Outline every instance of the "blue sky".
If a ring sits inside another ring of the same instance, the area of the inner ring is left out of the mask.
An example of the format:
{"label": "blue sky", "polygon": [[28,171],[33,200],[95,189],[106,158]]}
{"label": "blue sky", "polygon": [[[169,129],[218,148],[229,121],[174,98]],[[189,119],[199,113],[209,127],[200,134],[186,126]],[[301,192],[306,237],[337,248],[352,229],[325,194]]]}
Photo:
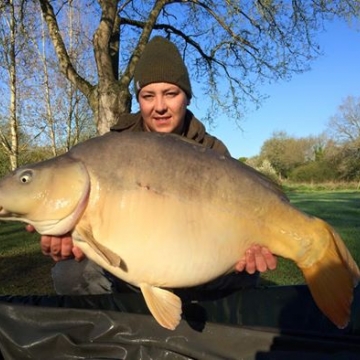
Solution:
{"label": "blue sky", "polygon": [[[360,32],[342,23],[336,22],[328,24],[326,32],[319,35],[318,42],[324,54],[312,63],[310,71],[295,76],[288,82],[279,82],[259,89],[262,93],[266,93],[269,97],[258,110],[244,115],[241,124],[242,130],[232,121],[228,119],[220,119],[214,128],[208,128],[209,132],[222,140],[228,147],[233,157],[238,158],[243,156],[248,157],[259,155],[262,144],[271,137],[274,131],[284,131],[295,137],[305,137],[311,135],[319,135],[326,130],[330,117],[336,114],[338,107],[347,96],[360,97]],[[194,113],[198,115],[198,110],[194,108]]]}

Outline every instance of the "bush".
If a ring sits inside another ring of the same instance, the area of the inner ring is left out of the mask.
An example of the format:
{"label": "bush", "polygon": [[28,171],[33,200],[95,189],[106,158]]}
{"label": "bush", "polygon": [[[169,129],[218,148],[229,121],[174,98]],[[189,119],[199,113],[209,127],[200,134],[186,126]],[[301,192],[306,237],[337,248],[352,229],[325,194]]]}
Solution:
{"label": "bush", "polygon": [[279,177],[271,163],[266,159],[262,161],[262,163],[258,166],[253,166],[255,165],[250,162],[247,161],[247,165],[251,166],[261,173],[267,177],[275,183],[279,185],[281,185],[281,182]]}
{"label": "bush", "polygon": [[294,169],[289,175],[289,180],[296,182],[320,183],[325,182],[332,181],[337,179],[338,175],[337,171],[327,162],[321,161],[314,161],[300,166]]}

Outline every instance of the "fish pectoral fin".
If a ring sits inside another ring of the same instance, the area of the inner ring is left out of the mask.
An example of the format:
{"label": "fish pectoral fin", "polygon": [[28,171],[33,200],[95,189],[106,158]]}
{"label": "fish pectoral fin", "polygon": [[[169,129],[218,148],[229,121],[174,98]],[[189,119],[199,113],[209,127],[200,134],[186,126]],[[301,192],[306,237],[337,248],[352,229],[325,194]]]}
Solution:
{"label": "fish pectoral fin", "polygon": [[80,227],[77,229],[77,233],[79,236],[79,241],[83,241],[87,243],[97,254],[103,258],[106,262],[115,267],[120,267],[123,265],[126,269],[126,265],[121,263],[121,257],[107,247],[98,242],[94,237],[91,230],[88,228]]}
{"label": "fish pectoral fin", "polygon": [[350,319],[351,304],[353,299],[353,288],[358,284],[360,277],[359,269],[340,237],[332,228],[325,224],[326,229],[331,237],[328,247],[324,255],[321,259],[310,266],[306,267],[300,267],[314,299],[318,306],[330,320],[340,328],[346,327]]}
{"label": "fish pectoral fin", "polygon": [[120,256],[115,253],[111,250],[104,246],[94,240],[94,244],[98,249],[99,252],[106,261],[111,265],[115,267],[120,267],[121,264],[121,260]]}
{"label": "fish pectoral fin", "polygon": [[171,292],[166,290],[143,283],[140,287],[146,303],[151,313],[154,317],[157,322],[162,326],[170,330],[174,330],[180,322],[181,318],[182,308],[182,304],[180,298]]}

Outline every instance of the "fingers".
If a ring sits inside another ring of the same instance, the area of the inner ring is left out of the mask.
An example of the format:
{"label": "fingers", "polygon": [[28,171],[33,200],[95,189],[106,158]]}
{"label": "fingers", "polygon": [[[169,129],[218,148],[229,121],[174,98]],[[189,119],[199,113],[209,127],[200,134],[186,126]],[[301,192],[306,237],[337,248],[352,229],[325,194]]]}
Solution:
{"label": "fingers", "polygon": [[32,225],[28,224],[25,226],[26,231],[31,232],[35,232],[35,229]]}
{"label": "fingers", "polygon": [[[65,260],[71,258],[75,258],[76,261],[82,261],[85,257],[85,255],[80,248],[74,246],[71,235],[67,235],[61,236],[54,236],[42,235],[40,241],[40,246],[41,250],[44,255],[49,256],[55,261]],[[25,227],[26,230],[30,232],[35,232],[35,228],[31,225],[27,224]]]}
{"label": "fingers", "polygon": [[43,235],[40,240],[40,246],[41,250],[44,255],[50,255],[51,251],[51,236],[47,236]]}
{"label": "fingers", "polygon": [[65,259],[73,257],[73,244],[72,237],[68,235],[67,236],[61,237],[61,259]]}
{"label": "fingers", "polygon": [[261,258],[260,259],[261,254],[258,246],[253,246],[253,247],[247,250],[245,254],[246,262],[246,270],[249,274],[253,274],[255,273],[257,269],[257,265],[260,263],[262,271],[264,271],[263,268],[263,262]]}
{"label": "fingers", "polygon": [[274,270],[277,265],[277,258],[272,254],[268,248],[257,245],[253,245],[246,251],[245,256],[235,265],[235,270],[240,272],[246,270],[249,274],[253,274],[257,271],[262,272],[269,270]]}
{"label": "fingers", "polygon": [[272,270],[276,269],[277,265],[277,257],[272,254],[268,248],[262,246],[261,251],[262,254],[268,270]]}
{"label": "fingers", "polygon": [[246,258],[245,256],[239,261],[238,261],[235,267],[235,271],[240,272],[244,271],[246,268]]}
{"label": "fingers", "polygon": [[80,248],[79,248],[75,246],[72,248],[72,252],[76,261],[83,261],[81,260],[85,259],[85,255]]}
{"label": "fingers", "polygon": [[58,261],[71,258],[74,256],[72,251],[73,247],[73,244],[71,236],[67,235],[59,237],[43,235],[41,237],[40,244],[41,250],[44,255],[51,256],[54,261]]}

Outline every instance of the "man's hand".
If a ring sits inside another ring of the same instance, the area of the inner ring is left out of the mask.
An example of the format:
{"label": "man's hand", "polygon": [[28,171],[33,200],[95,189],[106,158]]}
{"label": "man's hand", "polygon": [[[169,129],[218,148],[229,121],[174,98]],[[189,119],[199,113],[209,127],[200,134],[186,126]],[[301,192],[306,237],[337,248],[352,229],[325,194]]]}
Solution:
{"label": "man's hand", "polygon": [[256,273],[254,271],[264,272],[268,270],[274,270],[277,265],[277,258],[270,252],[268,248],[257,245],[253,245],[246,251],[245,255],[236,265],[235,270],[239,272],[246,270],[250,274]]}
{"label": "man's hand", "polygon": [[[52,236],[42,235],[41,237],[40,244],[41,250],[44,255],[51,256],[54,261],[59,261],[68,259],[73,258],[77,261],[84,260],[85,256],[81,249],[73,245],[72,237],[68,234],[61,236]],[[33,226],[27,224],[26,230],[30,232],[34,232],[35,230]]]}

